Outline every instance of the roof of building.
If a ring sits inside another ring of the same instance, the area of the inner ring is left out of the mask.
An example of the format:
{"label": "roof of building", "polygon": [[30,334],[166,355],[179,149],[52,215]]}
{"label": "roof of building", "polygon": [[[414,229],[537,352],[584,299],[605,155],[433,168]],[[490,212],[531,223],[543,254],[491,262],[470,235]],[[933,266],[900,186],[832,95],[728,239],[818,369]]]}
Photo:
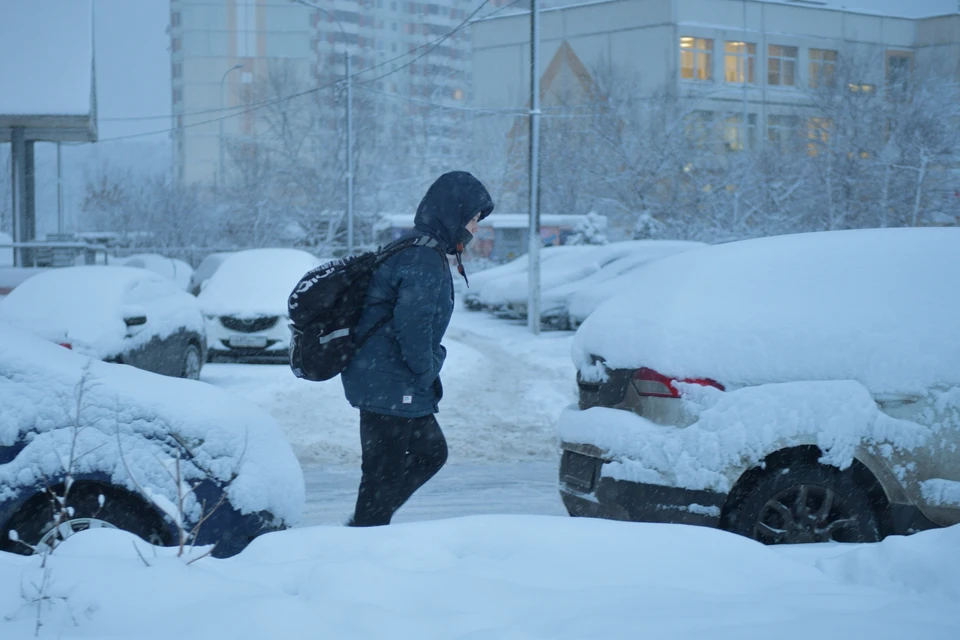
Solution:
{"label": "roof of building", "polygon": [[[839,10],[848,12],[898,18],[917,19],[956,14],[960,13],[960,0],[744,0],[748,2],[762,2],[817,9]],[[577,7],[623,2],[625,0],[541,0],[542,12],[556,11]],[[478,22],[529,14],[529,10],[519,9],[515,11],[501,13],[476,20]]]}
{"label": "roof of building", "polygon": [[0,141],[9,140],[11,127],[25,127],[27,139],[55,141],[96,140],[96,112],[92,5],[90,0],[44,0],[43,4],[32,0],[4,0],[3,18],[0,22],[0,83]]}

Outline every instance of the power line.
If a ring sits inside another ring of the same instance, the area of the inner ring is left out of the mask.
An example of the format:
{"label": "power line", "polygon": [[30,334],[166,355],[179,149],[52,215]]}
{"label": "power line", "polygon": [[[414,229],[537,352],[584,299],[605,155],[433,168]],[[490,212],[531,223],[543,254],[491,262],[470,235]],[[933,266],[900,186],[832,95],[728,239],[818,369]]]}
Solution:
{"label": "power line", "polygon": [[[352,74],[352,78],[360,82],[375,82],[400,71],[428,55],[448,39],[466,27],[474,18],[491,0],[485,1],[452,30],[411,50]],[[161,119],[166,120],[176,116],[193,116],[227,112],[244,109],[236,113],[228,113],[224,118],[234,117],[258,108],[275,104],[279,101],[297,98],[312,92],[317,92],[344,82],[343,78],[336,81],[285,97],[244,104],[224,109],[206,109],[176,114],[106,118],[98,119],[105,122],[144,121]],[[397,61],[425,48],[429,48],[415,58],[396,68],[373,79],[363,80],[356,78]],[[215,119],[189,125],[185,125],[141,134],[130,134],[136,137],[152,135],[218,121]],[[524,0],[515,0],[509,4],[499,8],[479,19],[485,19],[493,16],[522,2]],[[126,139],[125,136],[100,140],[102,142]]]}

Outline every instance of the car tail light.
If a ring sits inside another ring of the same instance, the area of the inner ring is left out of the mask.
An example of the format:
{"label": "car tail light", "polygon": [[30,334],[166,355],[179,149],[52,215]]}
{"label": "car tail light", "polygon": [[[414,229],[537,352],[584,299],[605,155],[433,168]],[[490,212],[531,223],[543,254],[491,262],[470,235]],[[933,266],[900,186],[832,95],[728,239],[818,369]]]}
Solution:
{"label": "car tail light", "polygon": [[673,384],[679,382],[689,384],[696,384],[704,386],[711,386],[723,391],[724,386],[713,380],[705,378],[689,378],[680,380],[669,377],[649,368],[642,368],[635,371],[633,378],[638,394],[644,396],[675,398],[680,398],[680,390]]}
{"label": "car tail light", "polygon": [[59,342],[58,345],[71,350],[72,350],[72,344],[67,342]]}

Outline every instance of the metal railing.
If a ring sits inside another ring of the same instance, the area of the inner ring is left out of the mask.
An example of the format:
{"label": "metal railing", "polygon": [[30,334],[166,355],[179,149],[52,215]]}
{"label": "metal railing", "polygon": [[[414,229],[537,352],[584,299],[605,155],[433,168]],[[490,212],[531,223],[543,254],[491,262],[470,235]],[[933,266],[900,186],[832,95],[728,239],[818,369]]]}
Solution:
{"label": "metal railing", "polygon": [[[107,264],[109,260],[108,247],[81,242],[31,242],[0,243],[0,249],[13,249],[14,255],[14,265],[18,267],[62,267],[80,264]],[[102,253],[102,261],[97,258]],[[82,262],[77,261],[82,257]]]}

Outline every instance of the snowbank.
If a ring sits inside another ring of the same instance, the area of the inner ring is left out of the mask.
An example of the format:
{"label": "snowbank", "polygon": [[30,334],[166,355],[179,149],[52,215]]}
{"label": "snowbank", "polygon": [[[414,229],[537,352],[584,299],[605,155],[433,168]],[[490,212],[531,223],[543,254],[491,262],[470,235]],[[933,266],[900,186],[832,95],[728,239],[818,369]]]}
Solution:
{"label": "snowbank", "polygon": [[227,258],[210,278],[198,298],[205,314],[218,316],[229,315],[241,318],[251,318],[261,316],[285,316],[287,312],[287,299],[296,284],[304,274],[322,263],[321,259],[301,250],[280,248],[276,249],[256,249],[237,252]]}
{"label": "snowbank", "polygon": [[[136,491],[136,484],[153,487],[163,496],[175,502],[176,490],[168,467],[172,463],[165,439],[175,435],[189,445],[198,463],[224,482],[235,472],[239,474],[226,491],[234,507],[246,514],[266,509],[290,523],[298,521],[305,497],[302,470],[274,420],[244,399],[199,382],[160,376],[130,367],[93,361],[0,321],[0,445],[12,445],[24,429],[37,433],[14,461],[0,465],[0,500],[9,498],[10,488],[58,474],[66,466],[75,424],[79,426],[77,451],[86,452],[75,461],[77,471],[104,472],[120,485]],[[184,474],[200,477],[192,464],[184,462]]]}
{"label": "snowbank", "polygon": [[[658,638],[736,640],[773,637],[789,640],[808,638],[813,624],[818,638],[844,638],[952,640],[956,638],[956,561],[934,562],[936,556],[953,559],[960,530],[954,529],[868,547],[820,545],[803,560],[735,535],[705,528],[530,516],[488,516],[360,530],[340,527],[297,529],[261,536],[239,555],[226,561],[205,558],[191,565],[172,556],[174,549],[154,549],[123,531],[97,530],[80,533],[61,544],[48,561],[47,595],[66,598],[43,604],[41,635],[80,637],[258,639],[316,637],[364,639],[392,638],[497,640]],[[0,615],[7,616],[3,638],[32,638],[37,617],[35,584],[41,584],[41,559],[0,554]],[[918,593],[897,582],[928,586]],[[877,574],[894,579],[871,582]],[[139,547],[149,567],[136,554]]]}
{"label": "snowbank", "polygon": [[[51,340],[69,342],[75,351],[99,359],[106,359],[149,342],[154,337],[165,338],[184,328],[204,336],[205,330],[202,315],[196,300],[159,275],[141,269],[111,265],[59,268],[42,272],[25,281],[0,303],[0,318]],[[130,335],[123,319],[134,316],[146,316],[148,322]]]}
{"label": "snowbank", "polygon": [[630,288],[601,305],[582,325],[574,340],[573,358],[582,371],[589,367],[589,353],[603,356],[610,368],[650,367],[670,377],[710,377],[729,387],[796,380],[857,380],[874,393],[921,394],[936,384],[960,384],[960,333],[955,329],[960,305],[960,229],[930,228],[845,231],[764,238],[708,247],[665,258],[637,270]]}
{"label": "snowbank", "polygon": [[156,273],[172,281],[182,290],[188,290],[193,276],[193,268],[183,260],[171,258],[158,254],[134,254],[123,259],[120,263],[126,266],[146,269]]}
{"label": "snowbank", "polygon": [[891,459],[895,452],[914,450],[934,442],[934,429],[908,421],[895,419],[880,411],[868,391],[854,380],[772,384],[726,392],[689,385],[687,407],[699,419],[689,427],[661,426],[631,412],[598,407],[581,411],[571,406],[562,413],[558,427],[561,441],[592,444],[608,452],[615,462],[604,465],[603,475],[618,479],[660,485],[728,492],[743,470],[756,465],[771,453],[785,447],[816,443],[824,453],[823,462],[842,468],[849,466],[858,448],[864,443]]}

